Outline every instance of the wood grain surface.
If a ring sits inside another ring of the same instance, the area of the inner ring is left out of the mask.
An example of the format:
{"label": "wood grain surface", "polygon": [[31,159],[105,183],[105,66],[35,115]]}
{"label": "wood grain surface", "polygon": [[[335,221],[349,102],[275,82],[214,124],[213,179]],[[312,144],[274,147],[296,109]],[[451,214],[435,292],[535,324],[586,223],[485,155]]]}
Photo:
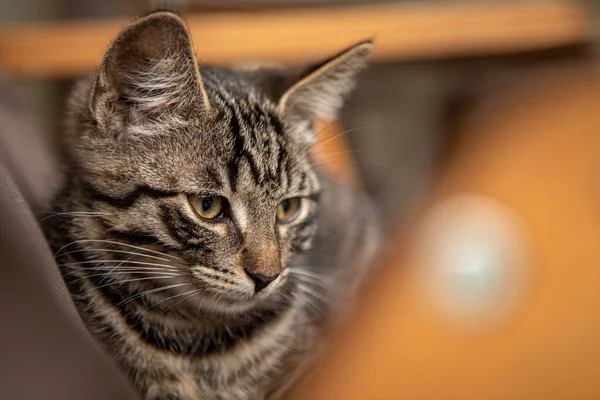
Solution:
{"label": "wood grain surface", "polygon": [[[588,11],[581,2],[564,0],[541,1],[509,1],[412,3],[328,8],[269,11],[249,13],[194,14],[186,16],[200,61],[206,63],[226,65],[245,62],[266,61],[292,64],[324,57],[360,40],[373,37],[377,43],[372,57],[376,60],[387,60],[511,53],[549,48],[589,41],[592,23]],[[59,22],[25,25],[5,26],[0,29],[0,68],[12,77],[71,77],[87,73],[98,65],[108,44],[129,21],[125,19]]]}

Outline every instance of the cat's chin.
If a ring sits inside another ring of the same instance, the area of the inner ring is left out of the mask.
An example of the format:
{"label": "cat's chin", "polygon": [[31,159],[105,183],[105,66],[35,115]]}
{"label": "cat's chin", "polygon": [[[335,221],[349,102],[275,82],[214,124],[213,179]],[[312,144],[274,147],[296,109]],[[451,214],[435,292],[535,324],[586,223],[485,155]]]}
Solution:
{"label": "cat's chin", "polygon": [[253,309],[260,303],[256,301],[240,302],[242,301],[224,301],[222,299],[218,301],[204,302],[201,301],[200,307],[203,311],[212,313],[221,314],[229,314],[231,315],[243,313]]}
{"label": "cat's chin", "polygon": [[244,313],[263,306],[268,303],[268,298],[259,299],[259,298],[252,297],[245,300],[237,299],[232,299],[221,297],[223,298],[217,299],[199,298],[195,300],[196,305],[195,309],[203,313],[233,315]]}

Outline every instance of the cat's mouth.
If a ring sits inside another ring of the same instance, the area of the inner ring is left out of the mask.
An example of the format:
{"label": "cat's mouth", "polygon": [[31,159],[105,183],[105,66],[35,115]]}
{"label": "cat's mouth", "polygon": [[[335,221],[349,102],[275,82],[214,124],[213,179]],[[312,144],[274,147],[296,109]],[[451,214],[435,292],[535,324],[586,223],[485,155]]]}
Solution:
{"label": "cat's mouth", "polygon": [[209,267],[202,265],[195,265],[190,269],[192,277],[197,281],[196,283],[206,291],[207,296],[201,296],[210,298],[210,302],[221,303],[225,305],[239,304],[249,305],[267,299],[279,290],[286,280],[286,274],[280,274],[276,278],[261,282],[259,278],[249,276],[245,273],[240,273],[222,268]]}

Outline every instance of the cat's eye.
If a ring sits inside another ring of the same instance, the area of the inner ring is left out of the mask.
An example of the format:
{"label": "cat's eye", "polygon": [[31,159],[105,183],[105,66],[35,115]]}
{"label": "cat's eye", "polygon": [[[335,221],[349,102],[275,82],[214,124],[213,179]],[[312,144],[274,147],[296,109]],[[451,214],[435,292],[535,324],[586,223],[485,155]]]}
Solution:
{"label": "cat's eye", "polygon": [[213,219],[223,217],[225,212],[225,206],[226,202],[224,198],[220,196],[206,195],[193,195],[189,197],[190,203],[199,216],[206,219]]}
{"label": "cat's eye", "polygon": [[298,197],[294,197],[296,198],[291,198],[281,201],[277,207],[276,212],[276,218],[278,223],[283,224],[289,223],[296,219],[300,213],[301,208],[302,204],[302,198]]}

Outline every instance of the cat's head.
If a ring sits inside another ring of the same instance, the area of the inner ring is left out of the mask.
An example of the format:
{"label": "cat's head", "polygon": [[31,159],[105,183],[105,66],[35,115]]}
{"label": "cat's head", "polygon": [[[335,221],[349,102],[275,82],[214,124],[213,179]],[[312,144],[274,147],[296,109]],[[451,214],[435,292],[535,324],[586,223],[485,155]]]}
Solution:
{"label": "cat's head", "polygon": [[[180,18],[170,12],[155,12],[140,19],[127,28],[112,42],[94,79],[76,90],[69,107],[68,151],[71,159],[73,183],[78,189],[86,211],[96,212],[97,218],[84,220],[81,236],[85,239],[119,242],[137,247],[114,247],[129,251],[127,261],[136,260],[137,264],[122,264],[159,277],[160,265],[176,268],[177,279],[171,282],[183,283],[181,293],[196,287],[201,299],[212,299],[221,306],[247,304],[267,298],[286,282],[285,270],[295,256],[309,248],[316,231],[321,187],[310,153],[311,145],[316,141],[315,120],[334,117],[352,86],[356,75],[363,67],[372,43],[362,42],[317,65],[298,71],[273,69],[231,70],[198,67],[188,30]],[[109,242],[90,242],[90,247],[106,249]],[[165,282],[148,280],[144,284],[165,286]],[[99,258],[121,256],[115,252]],[[166,268],[163,272],[172,273],[174,269]]]}

